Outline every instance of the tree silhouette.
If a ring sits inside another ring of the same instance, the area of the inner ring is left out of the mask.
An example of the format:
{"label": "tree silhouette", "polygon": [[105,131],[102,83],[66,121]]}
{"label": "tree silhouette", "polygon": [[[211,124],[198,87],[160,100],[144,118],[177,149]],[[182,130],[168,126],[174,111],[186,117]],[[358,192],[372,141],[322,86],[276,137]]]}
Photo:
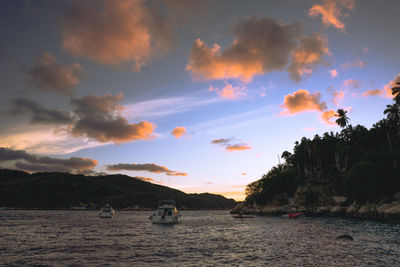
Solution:
{"label": "tree silhouette", "polygon": [[400,82],[397,82],[396,85],[398,86],[393,87],[392,90],[392,94],[394,97],[394,101],[395,99],[396,103],[400,103]]}
{"label": "tree silhouette", "polygon": [[346,114],[348,112],[343,109],[338,109],[337,112],[338,113],[334,115],[338,117],[338,120],[337,118],[336,122],[339,126],[343,128],[346,127],[347,123],[348,123],[349,119]]}
{"label": "tree silhouette", "polygon": [[384,114],[387,114],[387,118],[395,125],[396,125],[399,123],[400,119],[400,103],[395,103],[392,105],[387,105],[385,111],[384,109]]}

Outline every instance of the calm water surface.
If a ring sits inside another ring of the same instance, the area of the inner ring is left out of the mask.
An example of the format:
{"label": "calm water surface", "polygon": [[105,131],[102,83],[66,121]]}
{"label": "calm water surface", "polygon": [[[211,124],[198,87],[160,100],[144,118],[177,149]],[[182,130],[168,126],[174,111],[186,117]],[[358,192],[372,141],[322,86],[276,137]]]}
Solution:
{"label": "calm water surface", "polygon": [[[99,219],[96,211],[19,211],[1,210],[0,215],[0,265],[7,266],[58,265],[71,265],[94,266],[98,265],[123,266],[287,266],[400,266],[400,224],[392,224],[344,219],[320,218],[303,218],[296,220],[290,220],[277,217],[257,217],[250,219],[235,219],[225,211],[182,211],[182,222],[173,226],[154,225],[147,219],[152,212],[117,212],[113,219]],[[337,235],[348,234],[353,235],[354,241],[336,240]]]}

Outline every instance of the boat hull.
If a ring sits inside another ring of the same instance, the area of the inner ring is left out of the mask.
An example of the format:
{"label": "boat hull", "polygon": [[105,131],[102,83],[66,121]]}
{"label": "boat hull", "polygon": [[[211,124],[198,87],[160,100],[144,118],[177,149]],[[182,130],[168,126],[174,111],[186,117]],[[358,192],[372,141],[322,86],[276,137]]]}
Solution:
{"label": "boat hull", "polygon": [[153,224],[172,224],[179,223],[179,216],[165,216],[165,218],[163,218],[159,216],[153,216],[151,219]]}
{"label": "boat hull", "polygon": [[99,218],[113,218],[114,214],[114,212],[100,212],[99,214]]}

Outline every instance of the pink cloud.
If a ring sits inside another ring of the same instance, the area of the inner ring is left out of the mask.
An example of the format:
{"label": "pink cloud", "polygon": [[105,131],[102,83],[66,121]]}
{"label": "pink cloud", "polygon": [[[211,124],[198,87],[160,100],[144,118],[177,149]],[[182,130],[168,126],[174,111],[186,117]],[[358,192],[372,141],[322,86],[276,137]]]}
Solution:
{"label": "pink cloud", "polygon": [[239,87],[241,86],[234,86],[231,84],[227,83],[226,86],[221,89],[210,86],[209,91],[216,91],[219,96],[224,99],[233,100],[239,99],[241,96],[245,96],[246,94],[245,92],[246,88],[245,86]]}
{"label": "pink cloud", "polygon": [[333,101],[335,105],[335,106],[339,106],[339,105],[342,101],[344,97],[345,93],[346,92],[342,91],[336,92],[338,91],[333,91],[332,96],[333,94]]}
{"label": "pink cloud", "polygon": [[343,70],[347,70],[351,68],[361,68],[365,67],[366,63],[360,60],[358,60],[354,62],[347,62],[341,65],[341,67]]}
{"label": "pink cloud", "polygon": [[344,81],[342,85],[346,88],[353,89],[358,89],[362,87],[362,82],[360,80],[352,79],[348,79]]}
{"label": "pink cloud", "polygon": [[329,72],[332,78],[336,77],[337,75],[338,77],[338,71],[335,69],[331,70]]}

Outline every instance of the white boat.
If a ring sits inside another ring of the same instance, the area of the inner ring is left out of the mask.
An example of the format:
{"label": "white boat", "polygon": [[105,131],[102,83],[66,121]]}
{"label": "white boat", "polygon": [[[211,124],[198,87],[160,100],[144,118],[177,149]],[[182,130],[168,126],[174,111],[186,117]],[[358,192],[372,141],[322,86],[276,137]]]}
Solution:
{"label": "white boat", "polygon": [[181,216],[179,212],[176,208],[175,206],[175,202],[172,200],[164,200],[159,202],[159,205],[157,211],[150,216],[150,218],[153,224],[171,224],[178,223]]}
{"label": "white boat", "polygon": [[108,204],[102,208],[98,215],[101,218],[112,218],[114,216],[115,212],[115,210]]}

